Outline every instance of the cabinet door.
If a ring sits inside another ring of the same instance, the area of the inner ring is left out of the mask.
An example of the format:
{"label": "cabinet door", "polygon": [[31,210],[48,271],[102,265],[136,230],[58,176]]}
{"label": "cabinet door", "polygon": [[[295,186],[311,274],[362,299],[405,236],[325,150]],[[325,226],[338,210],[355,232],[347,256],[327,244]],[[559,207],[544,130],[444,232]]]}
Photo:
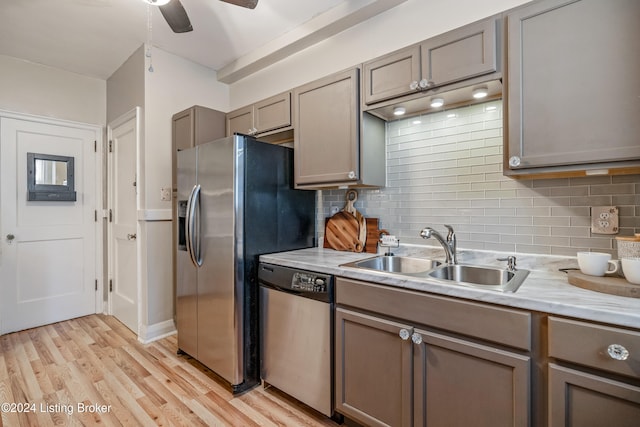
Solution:
{"label": "cabinet door", "polygon": [[259,134],[286,127],[291,126],[291,95],[289,91],[285,93],[269,98],[259,102],[254,105],[254,125],[257,134]]}
{"label": "cabinet door", "polygon": [[640,2],[631,0],[604,2],[600,0],[563,1],[557,0],[546,0],[515,10],[507,15],[508,41],[508,68],[506,90],[508,125],[508,156],[510,169],[514,170],[535,167],[587,164],[640,159],[640,99],[638,95],[640,91]]}
{"label": "cabinet door", "polygon": [[401,339],[399,335],[401,330],[406,331],[406,338],[410,335],[411,328],[406,325],[343,309],[336,308],[335,372],[336,376],[335,386],[336,410],[344,415],[368,426],[411,426],[411,382],[412,378],[411,341]]}
{"label": "cabinet door", "polygon": [[226,132],[227,136],[230,136],[237,132],[242,134],[251,135],[255,133],[254,124],[254,118],[253,105],[252,105],[235,110],[227,114],[226,119]]}
{"label": "cabinet door", "polygon": [[497,71],[497,38],[496,29],[497,21],[494,17],[455,30],[433,38],[423,42],[421,47],[422,77],[429,82],[429,87],[440,86],[477,76]]}
{"label": "cabinet door", "polygon": [[190,148],[194,146],[194,132],[195,110],[191,108],[174,115],[172,119],[173,128],[172,137],[174,151]]}
{"label": "cabinet door", "polygon": [[552,364],[549,364],[549,427],[600,427],[604,426],[633,427],[640,425],[640,388],[635,386]]}
{"label": "cabinet door", "polygon": [[354,69],[330,76],[300,87],[294,90],[295,154],[295,185],[306,184],[345,183],[357,181],[359,177],[359,69]]}
{"label": "cabinet door", "polygon": [[363,64],[364,98],[366,104],[370,104],[414,92],[418,89],[420,77],[420,47],[416,45]]}
{"label": "cabinet door", "polygon": [[529,407],[530,389],[530,358],[528,357],[482,345],[422,330],[416,329],[412,339],[416,342],[414,352],[414,426],[476,427],[515,426],[528,426],[530,422]]}

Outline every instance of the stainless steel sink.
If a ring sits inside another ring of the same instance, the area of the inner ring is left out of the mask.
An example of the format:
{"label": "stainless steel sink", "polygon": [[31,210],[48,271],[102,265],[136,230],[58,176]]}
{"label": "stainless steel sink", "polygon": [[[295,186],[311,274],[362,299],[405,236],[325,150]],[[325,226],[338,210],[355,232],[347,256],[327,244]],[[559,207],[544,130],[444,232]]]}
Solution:
{"label": "stainless steel sink", "polygon": [[398,256],[386,256],[383,255],[375,257],[340,265],[346,267],[353,267],[385,272],[412,275],[410,274],[424,273],[440,265],[440,262],[422,258],[417,258]]}
{"label": "stainless steel sink", "polygon": [[447,265],[434,269],[427,274],[430,277],[486,289],[490,289],[505,292],[515,292],[520,286],[529,273],[529,270],[512,270],[497,268],[456,264],[458,265]]}

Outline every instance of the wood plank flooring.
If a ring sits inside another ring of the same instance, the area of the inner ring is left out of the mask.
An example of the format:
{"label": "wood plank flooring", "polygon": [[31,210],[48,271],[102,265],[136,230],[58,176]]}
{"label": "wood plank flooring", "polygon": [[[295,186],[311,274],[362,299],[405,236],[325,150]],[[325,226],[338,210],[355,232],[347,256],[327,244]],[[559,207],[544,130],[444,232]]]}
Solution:
{"label": "wood plank flooring", "polygon": [[0,336],[0,426],[80,426],[84,425],[129,426],[337,426],[338,424],[273,388],[264,389],[261,385],[235,398],[202,364],[189,357],[177,355],[176,335],[145,345],[139,343],[132,332],[111,316],[93,315],[2,336]]}

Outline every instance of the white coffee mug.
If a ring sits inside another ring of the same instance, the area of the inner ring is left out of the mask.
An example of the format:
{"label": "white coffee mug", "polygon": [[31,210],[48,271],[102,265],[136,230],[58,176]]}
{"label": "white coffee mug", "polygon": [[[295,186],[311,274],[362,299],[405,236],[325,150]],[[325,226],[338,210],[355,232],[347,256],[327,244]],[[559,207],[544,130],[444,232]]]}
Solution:
{"label": "white coffee mug", "polygon": [[591,252],[578,252],[577,255],[578,264],[582,273],[594,276],[603,276],[606,274],[611,274],[617,272],[619,266],[611,260],[611,255],[607,253]]}
{"label": "white coffee mug", "polygon": [[623,257],[621,260],[623,273],[627,281],[631,283],[640,285],[640,257]]}

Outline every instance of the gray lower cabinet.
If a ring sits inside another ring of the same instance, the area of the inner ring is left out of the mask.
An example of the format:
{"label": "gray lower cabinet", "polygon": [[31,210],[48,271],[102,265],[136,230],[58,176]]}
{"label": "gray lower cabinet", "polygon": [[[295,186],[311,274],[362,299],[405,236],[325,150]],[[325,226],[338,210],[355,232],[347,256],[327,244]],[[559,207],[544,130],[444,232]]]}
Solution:
{"label": "gray lower cabinet", "polygon": [[336,410],[344,415],[368,426],[376,427],[387,426],[412,426],[411,413],[413,405],[411,400],[412,386],[412,341],[399,337],[400,331],[407,331],[407,338],[412,327],[401,323],[349,310],[338,308],[336,312],[336,326],[337,330],[335,350],[336,354]]}
{"label": "gray lower cabinet", "polygon": [[363,64],[364,80],[364,103],[368,105],[420,91],[436,88],[460,81],[497,71],[499,67],[498,42],[498,29],[496,16],[462,27],[365,63]]}
{"label": "gray lower cabinet", "polygon": [[380,119],[360,112],[360,68],[353,68],[315,81],[294,89],[294,169],[295,183],[298,188],[321,188],[340,186],[370,186],[379,187],[385,185],[385,123]]}
{"label": "gray lower cabinet", "polygon": [[[528,352],[519,353],[479,340],[490,336],[526,348],[530,326],[528,313],[440,297],[418,292],[396,289],[370,283],[338,278],[336,289],[337,294],[335,359],[336,367],[336,411],[366,426],[444,426],[451,427],[484,426],[489,427],[530,426],[531,358]],[[476,329],[479,337],[462,337],[455,332],[467,332]],[[433,325],[448,328],[451,333],[442,332]]]}
{"label": "gray lower cabinet", "polygon": [[416,328],[411,337],[414,342],[414,426],[465,426],[484,427],[507,426],[529,426],[530,369],[531,361],[530,357],[422,329]]}
{"label": "gray lower cabinet", "polygon": [[586,170],[599,170],[603,173],[637,173],[640,166],[640,97],[640,24],[640,2],[633,0],[618,0],[609,2],[598,0],[544,0],[530,3],[506,14],[507,42],[507,66],[505,72],[505,174],[515,176],[564,172],[578,176]]}
{"label": "gray lower cabinet", "polygon": [[554,364],[549,365],[549,427],[600,427],[604,426],[627,427],[637,427],[640,423],[640,387],[607,378]]}
{"label": "gray lower cabinet", "polygon": [[552,360],[548,367],[548,426],[553,427],[589,427],[612,426],[630,427],[640,425],[640,331],[621,328],[550,316],[548,322],[549,338],[549,356]]}

